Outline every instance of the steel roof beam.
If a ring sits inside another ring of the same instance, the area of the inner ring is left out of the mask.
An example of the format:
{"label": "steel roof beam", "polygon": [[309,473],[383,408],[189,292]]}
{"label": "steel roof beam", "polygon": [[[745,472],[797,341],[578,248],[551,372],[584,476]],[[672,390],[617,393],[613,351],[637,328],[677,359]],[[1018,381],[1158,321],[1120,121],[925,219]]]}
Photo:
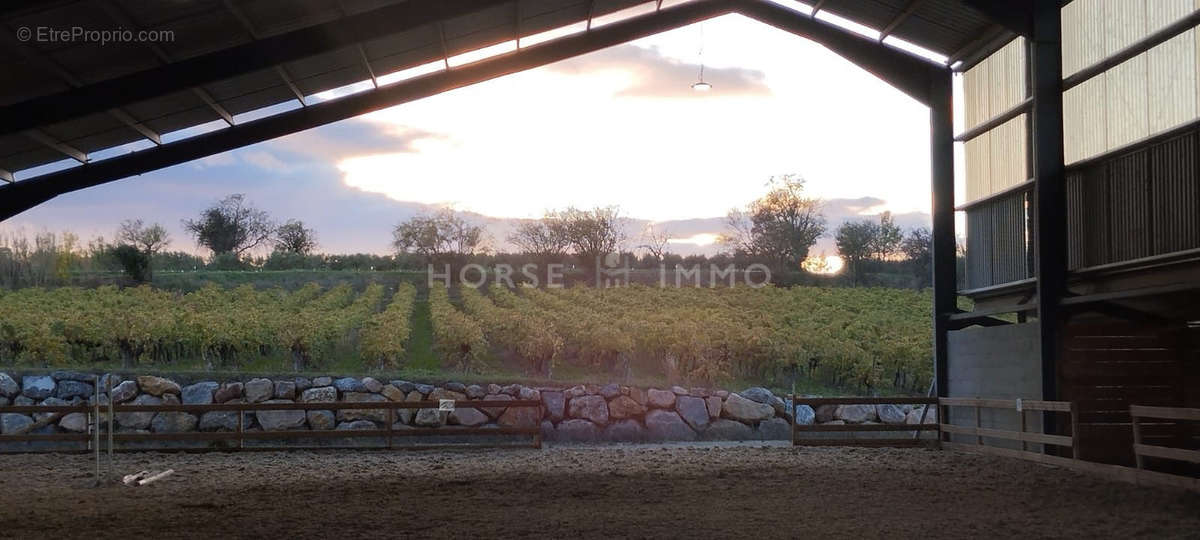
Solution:
{"label": "steel roof beam", "polygon": [[14,176],[12,172],[6,170],[0,169],[0,180],[8,183],[12,183],[15,181]]}
{"label": "steel roof beam", "polygon": [[0,186],[0,220],[6,219],[62,194],[152,171],[323,125],[485,81],[549,64],[732,12],[736,3],[725,0],[696,0],[688,3],[606,25],[588,32],[534,45],[446,71],[440,71],[395,84],[281,113],[227,128],[164,144],[160,146],[75,167]]}
{"label": "steel roof beam", "polygon": [[815,41],[876,76],[925,105],[930,105],[930,80],[939,73],[948,71],[946,66],[880,43],[874,39],[853,33],[812,17],[803,16],[788,8],[761,0],[736,0],[737,11],[743,15],[802,37]]}
{"label": "steel roof beam", "polygon": [[0,108],[0,133],[20,132],[41,125],[59,122],[222,80],[386,36],[505,3],[512,0],[443,0],[432,2],[403,2],[229,48],[51,95],[32,99]]}

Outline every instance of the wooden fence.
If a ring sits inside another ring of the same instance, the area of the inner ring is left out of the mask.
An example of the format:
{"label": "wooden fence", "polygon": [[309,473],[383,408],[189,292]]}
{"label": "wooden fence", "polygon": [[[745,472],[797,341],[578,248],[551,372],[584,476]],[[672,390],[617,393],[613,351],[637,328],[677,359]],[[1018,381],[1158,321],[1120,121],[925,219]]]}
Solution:
{"label": "wooden fence", "polygon": [[[883,447],[888,446],[905,447],[936,443],[941,437],[930,440],[912,436],[898,437],[866,437],[852,436],[861,433],[900,432],[906,435],[922,431],[940,431],[940,426],[936,423],[906,424],[845,424],[841,425],[815,424],[804,425],[796,423],[795,412],[797,405],[808,405],[815,410],[824,405],[838,406],[843,405],[937,405],[938,401],[937,397],[900,397],[886,398],[864,397],[830,398],[811,398],[799,397],[794,394],[790,396],[791,404],[792,431],[791,438],[793,446],[860,446]],[[828,433],[830,432],[853,435],[848,437],[805,437],[800,434]]]}
{"label": "wooden fence", "polygon": [[[1079,450],[1072,436],[1048,434],[1027,431],[1027,413],[1047,411],[1069,413],[1071,426],[1076,426],[1078,416],[1072,403],[1063,401],[1026,400],[1016,399],[949,398],[939,398],[941,430],[945,437],[950,434],[975,435],[974,445],[943,440],[942,445],[948,448],[961,449],[968,446],[984,452],[997,453],[990,450],[1014,450],[985,445],[985,438],[1020,442],[1021,448],[1019,452],[1030,455],[1020,457],[1038,459],[1045,453],[1029,451],[1029,443],[1057,446],[1071,449],[1073,460],[1078,458]],[[1019,413],[1020,427],[1018,431],[989,428],[982,427],[982,409],[1010,410]],[[975,426],[964,426],[949,423],[950,417],[950,407],[973,407]]]}

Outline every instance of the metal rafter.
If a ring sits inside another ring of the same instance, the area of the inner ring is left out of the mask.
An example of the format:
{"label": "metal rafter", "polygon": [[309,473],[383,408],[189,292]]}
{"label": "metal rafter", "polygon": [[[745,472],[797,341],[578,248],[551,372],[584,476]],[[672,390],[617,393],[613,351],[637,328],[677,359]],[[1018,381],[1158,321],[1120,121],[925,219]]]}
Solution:
{"label": "metal rafter", "polygon": [[827,1],[828,0],[818,0],[814,5],[813,3],[812,9],[810,15],[815,18],[819,11],[823,8]]}
{"label": "metal rafter", "polygon": [[[230,126],[235,125],[231,114],[226,110],[205,90],[199,86],[191,88],[192,93],[203,102],[220,118]],[[107,0],[100,3],[101,8],[119,25],[132,29],[139,28],[132,19],[120,8],[108,0]],[[152,42],[142,41],[142,45],[151,51],[162,65],[169,65],[172,61],[171,57],[163,48]],[[159,139],[155,144],[162,144]],[[0,128],[1,133],[3,128]]]}
{"label": "metal rafter", "polygon": [[364,48],[362,44],[358,44],[356,48],[358,52],[364,68],[371,80],[374,87],[378,89],[377,77],[370,63]]}
{"label": "metal rafter", "polygon": [[520,47],[520,39],[522,35],[521,22],[522,24],[522,13],[520,0],[514,0],[515,20],[514,18],[515,40],[515,46],[518,50]]}
{"label": "metal rafter", "polygon": [[334,50],[428,25],[433,22],[469,14],[486,8],[504,4],[512,0],[442,0],[433,2],[402,2],[224,49],[58,93],[0,107],[0,134],[18,132],[45,124],[58,122],[200,86]]}
{"label": "metal rafter", "polygon": [[12,172],[6,170],[0,169],[0,180],[8,183],[12,183],[15,181],[14,176]]}
{"label": "metal rafter", "polygon": [[923,4],[925,0],[910,0],[907,6],[882,29],[880,31],[879,41],[882,42],[887,37],[906,20]]}
{"label": "metal rafter", "polygon": [[449,55],[449,51],[442,22],[439,21],[435,24],[441,48],[445,70],[449,70],[450,68],[448,61]]}
{"label": "metal rafter", "polygon": [[81,163],[88,163],[88,157],[85,153],[71,146],[56,139],[43,131],[36,129],[32,129],[24,132],[26,136],[35,141]]}
{"label": "metal rafter", "polygon": [[589,3],[587,19],[586,24],[585,31],[590,31],[592,26],[592,22],[594,17],[595,5],[595,0],[590,0]]}
{"label": "metal rafter", "polygon": [[[260,35],[248,17],[234,4],[232,0],[224,0],[223,4],[227,10],[251,36],[251,39],[256,41],[260,39]],[[306,107],[307,103],[304,94],[294,83],[285,66],[281,64],[273,66],[276,73],[293,94],[302,107]]]}

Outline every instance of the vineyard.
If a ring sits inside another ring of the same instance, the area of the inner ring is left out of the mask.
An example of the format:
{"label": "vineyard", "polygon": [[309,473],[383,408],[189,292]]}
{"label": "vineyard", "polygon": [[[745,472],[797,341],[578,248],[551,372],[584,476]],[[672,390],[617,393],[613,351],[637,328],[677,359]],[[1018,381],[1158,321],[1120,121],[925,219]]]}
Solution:
{"label": "vineyard", "polygon": [[[929,294],[906,290],[853,288],[659,288],[651,287],[542,289],[491,287],[486,289],[433,287],[428,293],[433,349],[445,371],[484,373],[507,369],[538,378],[554,378],[556,367],[583,370],[598,380],[628,380],[634,376],[660,377],[672,382],[707,384],[734,379],[786,381],[792,373],[827,386],[864,391],[923,391],[931,379]],[[293,290],[208,286],[185,294],[150,288],[32,288],[0,293],[0,362],[41,367],[120,361],[122,366],[151,365],[167,367],[199,359],[205,369],[237,369],[262,356],[284,357],[296,372],[327,367],[334,358],[353,355],[362,371],[406,368],[417,289],[404,282],[390,289],[374,282],[357,291],[345,283],[324,288],[312,283]]]}

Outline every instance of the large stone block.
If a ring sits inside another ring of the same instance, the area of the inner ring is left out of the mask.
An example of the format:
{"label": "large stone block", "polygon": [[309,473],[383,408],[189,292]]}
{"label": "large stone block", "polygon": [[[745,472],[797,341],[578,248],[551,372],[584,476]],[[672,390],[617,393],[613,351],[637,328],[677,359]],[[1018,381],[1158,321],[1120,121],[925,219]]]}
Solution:
{"label": "large stone block", "polygon": [[215,392],[221,386],[217,383],[212,381],[206,381],[190,385],[182,388],[181,395],[183,404],[213,404]]}
{"label": "large stone block", "polygon": [[668,390],[652,389],[647,390],[647,405],[654,408],[667,409],[673,408],[677,394]]}
{"label": "large stone block", "polygon": [[554,391],[543,391],[541,394],[541,399],[544,406],[550,419],[556,422],[563,420],[565,415],[565,407],[566,401],[563,393]]}
{"label": "large stone block", "polygon": [[581,419],[569,419],[558,423],[556,430],[555,440],[565,442],[594,442],[598,440],[600,436],[600,429],[593,423],[587,420]]}
{"label": "large stone block", "polygon": [[29,398],[37,400],[44,399],[53,395],[56,387],[56,384],[53,378],[47,375],[22,376],[22,394]]}
{"label": "large stone block", "polygon": [[733,419],[748,424],[754,424],[760,421],[770,418],[774,416],[774,408],[770,405],[750,400],[738,394],[730,394],[725,400],[723,404],[722,417]]}
{"label": "large stone block", "polygon": [[198,418],[194,415],[185,412],[175,411],[160,412],[155,415],[150,425],[152,432],[163,433],[177,433],[194,431],[198,423]]}
{"label": "large stone block", "polygon": [[[375,422],[386,422],[387,418],[387,413],[386,409],[340,409],[337,413],[338,422],[345,422],[357,420],[369,420]],[[384,402],[389,401],[383,396],[378,394],[359,392],[347,392],[343,394],[343,402]]]}
{"label": "large stone block", "polygon": [[605,428],[601,437],[602,440],[614,442],[644,442],[647,438],[647,434],[646,430],[637,420],[629,419],[622,419],[614,422]]}
{"label": "large stone block", "polygon": [[322,386],[308,389],[302,393],[300,401],[305,403],[312,402],[333,402],[337,401],[338,394],[336,388],[329,386]]}
{"label": "large stone block", "polygon": [[656,441],[691,441],[697,438],[697,433],[685,423],[676,412],[659,409],[655,409],[648,412],[645,417],[645,423],[649,440]]}
{"label": "large stone block", "polygon": [[720,418],[722,419],[714,419],[701,435],[704,440],[711,440],[715,441],[719,440],[740,441],[751,440],[755,438],[755,433],[754,429],[743,423],[738,421]]}
{"label": "large stone block", "polygon": [[834,414],[835,418],[842,420],[848,423],[862,423],[872,421],[876,421],[878,418],[874,405],[863,405],[839,405]]}
{"label": "large stone block", "polygon": [[702,398],[690,396],[678,396],[676,403],[676,410],[682,419],[693,429],[697,431],[702,431],[707,427],[710,421],[708,406]]}
{"label": "large stone block", "polygon": [[639,417],[645,413],[646,409],[644,406],[629,396],[619,395],[608,403],[610,417],[616,419],[623,419]]}
{"label": "large stone block", "polygon": [[142,392],[155,396],[161,396],[168,393],[178,395],[181,391],[180,385],[170,379],[154,376],[145,375],[137,377],[137,383]]}
{"label": "large stone block", "polygon": [[782,418],[771,418],[762,422],[758,425],[757,434],[758,438],[762,440],[791,440],[791,426],[789,422]]}
{"label": "large stone block", "polygon": [[[122,428],[133,430],[149,428],[152,421],[156,413],[152,412],[131,412],[121,413],[119,412],[114,415],[117,422]],[[141,394],[131,401],[131,405],[161,405],[164,401],[160,398],[149,394]]]}
{"label": "large stone block", "polygon": [[60,380],[54,394],[57,398],[69,400],[76,397],[86,399],[94,396],[95,391],[95,387],[91,384],[72,379]]}
{"label": "large stone block", "polygon": [[244,384],[244,391],[245,399],[250,403],[255,403],[264,402],[270,399],[274,396],[274,383],[270,379],[262,378],[254,378]]}
{"label": "large stone block", "polygon": [[603,397],[599,395],[588,395],[571,399],[568,403],[568,416],[572,418],[585,419],[602,426],[607,424],[609,419],[609,412],[607,403]]}
{"label": "large stone block", "polygon": [[214,392],[213,399],[214,403],[224,403],[236,399],[243,398],[244,385],[240,382],[229,382],[222,385]]}
{"label": "large stone block", "polygon": [[[264,431],[277,431],[305,429],[306,416],[306,412],[302,410],[263,410],[255,412],[257,419]],[[293,400],[279,399],[272,399],[264,402],[268,404],[279,403],[293,403]]]}
{"label": "large stone block", "polygon": [[11,399],[18,395],[21,391],[20,387],[16,381],[12,377],[5,373],[0,373],[0,397],[8,398]]}

